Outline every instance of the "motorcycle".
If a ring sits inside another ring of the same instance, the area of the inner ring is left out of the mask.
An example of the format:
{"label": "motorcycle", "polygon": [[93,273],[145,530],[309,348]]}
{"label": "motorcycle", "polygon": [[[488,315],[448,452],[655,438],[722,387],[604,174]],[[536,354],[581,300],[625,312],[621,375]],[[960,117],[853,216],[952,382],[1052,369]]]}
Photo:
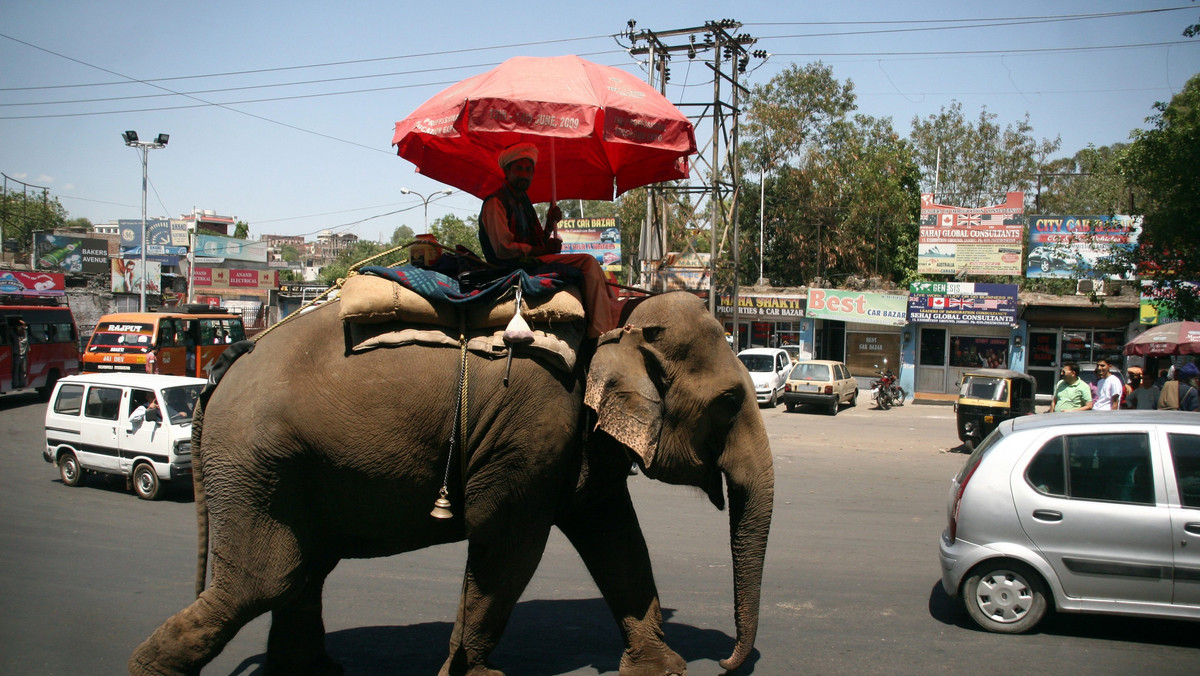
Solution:
{"label": "motorcycle", "polygon": [[887,410],[894,405],[903,407],[906,394],[905,390],[899,386],[896,378],[891,370],[886,368],[888,360],[884,359],[884,371],[876,371],[880,378],[871,382],[872,397],[880,409]]}

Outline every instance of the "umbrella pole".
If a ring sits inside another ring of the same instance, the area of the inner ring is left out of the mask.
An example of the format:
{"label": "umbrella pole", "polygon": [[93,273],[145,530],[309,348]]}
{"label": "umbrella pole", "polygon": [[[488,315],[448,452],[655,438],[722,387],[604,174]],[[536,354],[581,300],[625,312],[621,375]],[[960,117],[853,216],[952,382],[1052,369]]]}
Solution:
{"label": "umbrella pole", "polygon": [[[555,206],[557,202],[557,189],[556,154],[556,140],[552,136],[551,141],[551,207]],[[553,225],[551,233],[551,237],[557,237],[557,224]]]}

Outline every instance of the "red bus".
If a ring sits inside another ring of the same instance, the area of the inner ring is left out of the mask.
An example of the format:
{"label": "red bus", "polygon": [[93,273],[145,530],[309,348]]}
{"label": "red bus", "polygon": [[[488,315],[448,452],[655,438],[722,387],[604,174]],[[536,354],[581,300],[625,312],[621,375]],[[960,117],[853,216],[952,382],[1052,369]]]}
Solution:
{"label": "red bus", "polygon": [[[0,305],[0,393],[35,387],[43,399],[48,399],[59,377],[80,373],[80,357],[77,326],[68,306],[34,306]],[[18,349],[18,325],[22,320],[26,325],[27,350],[23,360]]]}

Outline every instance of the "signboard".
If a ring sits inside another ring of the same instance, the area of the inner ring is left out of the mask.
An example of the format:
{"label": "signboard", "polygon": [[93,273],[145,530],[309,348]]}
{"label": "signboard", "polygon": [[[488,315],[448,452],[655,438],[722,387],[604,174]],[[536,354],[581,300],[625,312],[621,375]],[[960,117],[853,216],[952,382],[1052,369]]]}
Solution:
{"label": "signboard", "polygon": [[108,242],[103,239],[95,239],[47,233],[34,233],[34,257],[37,269],[63,272],[101,274],[109,272]]}
{"label": "signboard", "polygon": [[[738,313],[743,316],[779,319],[802,319],[805,315],[805,298],[798,295],[775,295],[767,296],[738,294]],[[725,291],[717,294],[717,314],[729,315],[733,314],[733,304],[731,292]]]}
{"label": "signboard", "polygon": [[1026,277],[1096,278],[1127,279],[1132,276],[1104,275],[1094,269],[1095,264],[1120,250],[1131,251],[1136,245],[1141,229],[1141,217],[1117,215],[1111,216],[1030,216],[1029,233],[1029,252],[1026,262]]}
{"label": "signboard", "polygon": [[[146,224],[147,255],[183,256],[187,254],[186,243],[186,230],[183,244],[176,244],[172,230],[172,222],[165,219],[147,219]],[[141,233],[142,220],[126,219],[119,219],[117,223],[120,237],[120,254],[127,258],[140,255],[143,243]]]}
{"label": "signboard", "polygon": [[266,263],[268,243],[264,241],[253,241],[213,235],[209,234],[196,234],[196,255],[202,257],[216,257],[235,260]]}
{"label": "signboard", "polygon": [[219,268],[196,267],[193,273],[193,284],[198,287],[224,288],[233,289],[275,289],[278,285],[278,270],[246,270]]}
{"label": "signboard", "polygon": [[563,219],[557,225],[558,235],[563,240],[562,253],[585,253],[593,256],[604,271],[615,272],[621,271],[621,236],[618,218],[612,217],[596,218]]}
{"label": "signboard", "polygon": [[65,277],[62,273],[28,272],[5,270],[0,270],[0,294],[19,296],[65,296]]}
{"label": "signboard", "polygon": [[161,294],[161,263],[154,261],[147,261],[144,274],[139,259],[130,258],[128,259],[111,259],[111,292],[119,293],[141,294],[143,278],[147,281],[146,294]]}
{"label": "signboard", "polygon": [[1193,295],[1200,296],[1200,283],[1185,281],[1177,281],[1161,286],[1152,281],[1142,280],[1141,287],[1139,309],[1139,321],[1141,325],[1151,326],[1180,320],[1172,314],[1163,302],[1173,299],[1177,288],[1188,287]]}
{"label": "signboard", "polygon": [[908,306],[909,321],[915,323],[972,325],[983,326],[1008,326],[1016,323],[1018,285],[961,283],[953,282],[916,282],[911,285]]}
{"label": "signboard", "polygon": [[959,275],[963,274],[1020,275],[1023,239],[1023,192],[1009,192],[1004,203],[982,208],[962,208],[933,203],[933,194],[922,194],[921,200],[918,273]]}
{"label": "signboard", "polygon": [[809,289],[806,313],[807,317],[814,318],[897,326],[902,326],[907,323],[906,309],[907,295],[824,289]]}

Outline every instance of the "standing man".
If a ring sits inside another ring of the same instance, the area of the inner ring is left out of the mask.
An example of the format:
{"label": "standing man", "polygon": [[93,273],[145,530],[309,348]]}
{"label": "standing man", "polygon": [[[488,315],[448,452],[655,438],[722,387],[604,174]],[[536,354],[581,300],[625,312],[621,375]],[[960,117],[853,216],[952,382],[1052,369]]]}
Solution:
{"label": "standing man", "polygon": [[1144,377],[1139,386],[1132,390],[1127,399],[1131,408],[1138,410],[1152,410],[1156,409],[1160,393],[1160,388],[1148,377]]}
{"label": "standing man", "polygon": [[1090,410],[1093,406],[1090,388],[1087,383],[1078,378],[1079,366],[1074,362],[1066,362],[1061,369],[1062,379],[1056,383],[1050,407],[1050,412],[1062,412]]}
{"label": "standing man", "polygon": [[1119,408],[1123,388],[1120,378],[1111,373],[1111,365],[1107,360],[1101,359],[1096,365],[1097,383],[1097,391],[1092,410],[1115,410]]}
{"label": "standing man", "polygon": [[18,319],[14,328],[15,332],[15,346],[13,369],[13,388],[22,388],[28,385],[28,365],[29,337],[28,326],[23,319]]}
{"label": "standing man", "polygon": [[533,144],[523,143],[506,148],[498,155],[498,162],[505,175],[505,185],[485,199],[479,219],[479,239],[486,260],[490,263],[506,267],[516,267],[524,259],[535,258],[543,262],[569,265],[582,271],[585,308],[588,316],[588,337],[597,337],[602,333],[615,327],[618,319],[614,298],[609,288],[603,271],[594,257],[588,254],[560,254],[562,241],[552,234],[554,227],[563,216],[557,205],[552,205],[547,213],[546,226],[542,226],[527,193],[533,178],[539,150]]}

